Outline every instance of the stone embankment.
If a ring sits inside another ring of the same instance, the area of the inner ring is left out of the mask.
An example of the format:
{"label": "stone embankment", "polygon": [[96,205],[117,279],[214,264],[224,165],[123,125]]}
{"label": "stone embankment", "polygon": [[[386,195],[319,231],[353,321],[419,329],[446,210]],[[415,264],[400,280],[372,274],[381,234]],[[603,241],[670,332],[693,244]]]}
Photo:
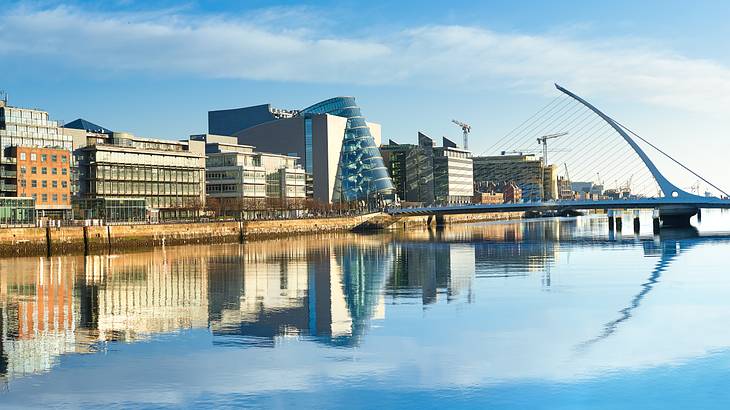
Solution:
{"label": "stone embankment", "polygon": [[[425,217],[414,217],[396,218],[380,213],[366,215],[330,218],[195,223],[119,225],[79,227],[19,228],[0,228],[0,256],[57,255],[75,253],[92,253],[115,252],[169,245],[232,243],[251,240],[304,234],[346,231],[424,227],[435,222]],[[507,219],[518,219],[522,214],[509,214],[458,215],[445,217],[445,223],[464,223],[488,220]]]}

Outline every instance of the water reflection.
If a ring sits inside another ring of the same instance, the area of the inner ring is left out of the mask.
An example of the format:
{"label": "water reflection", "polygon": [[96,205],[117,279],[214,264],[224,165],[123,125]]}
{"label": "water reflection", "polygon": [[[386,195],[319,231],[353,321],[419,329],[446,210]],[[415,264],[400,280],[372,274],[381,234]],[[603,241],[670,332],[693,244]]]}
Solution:
{"label": "water reflection", "polygon": [[617,306],[618,318],[607,321],[598,335],[581,346],[585,349],[615,333],[622,324],[629,320],[679,255],[704,241],[717,241],[686,234],[661,241],[651,237],[628,238],[624,240],[608,237],[604,221],[587,218],[578,223],[573,219],[562,220],[453,226],[441,231],[417,230],[375,235],[328,235],[234,245],[169,248],[128,255],[8,259],[0,260],[0,374],[7,381],[19,376],[47,372],[58,364],[60,356],[72,353],[91,353],[109,348],[111,342],[134,342],[185,329],[210,329],[214,345],[228,348],[275,347],[284,339],[298,339],[326,346],[344,347],[361,345],[374,321],[383,320],[390,305],[417,304],[429,307],[443,303],[473,304],[478,296],[477,282],[489,283],[539,275],[542,288],[549,290],[552,286],[551,269],[577,249],[640,249],[645,257],[659,258],[624,308]]}

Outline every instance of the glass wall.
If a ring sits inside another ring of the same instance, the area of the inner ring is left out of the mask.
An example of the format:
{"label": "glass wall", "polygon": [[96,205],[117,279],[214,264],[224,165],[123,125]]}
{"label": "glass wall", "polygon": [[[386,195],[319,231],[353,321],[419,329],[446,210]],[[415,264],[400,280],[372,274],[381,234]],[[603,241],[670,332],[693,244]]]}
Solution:
{"label": "glass wall", "polygon": [[33,199],[29,198],[0,198],[0,226],[10,226],[35,225],[35,204]]}
{"label": "glass wall", "polygon": [[75,201],[74,206],[75,213],[79,219],[98,219],[103,220],[108,223],[129,222],[145,222],[147,219],[147,210],[145,198],[96,198],[94,199],[86,199]]}
{"label": "glass wall", "polygon": [[335,194],[334,200],[350,201],[371,199],[374,194],[389,194],[393,192],[394,188],[382,158],[359,107],[355,104],[355,99],[351,97],[337,97],[314,105],[304,110],[299,114],[305,116],[309,114],[328,114],[348,118],[343,138],[343,142],[339,167],[337,173],[336,189],[340,189]]}

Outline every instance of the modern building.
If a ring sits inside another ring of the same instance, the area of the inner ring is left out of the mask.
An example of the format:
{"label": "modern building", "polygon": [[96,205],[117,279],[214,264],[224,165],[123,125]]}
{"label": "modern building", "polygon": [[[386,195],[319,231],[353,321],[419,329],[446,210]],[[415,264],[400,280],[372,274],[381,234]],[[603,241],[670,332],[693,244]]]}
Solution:
{"label": "modern building", "polygon": [[418,138],[418,145],[408,144],[398,144],[391,140],[388,145],[381,146],[387,169],[391,170],[398,195],[402,201],[425,204],[447,204],[470,203],[473,198],[473,174],[471,156],[471,152],[459,148],[450,140],[443,138],[443,147],[435,147],[432,139],[419,131]]}
{"label": "modern building", "polygon": [[498,184],[513,182],[522,190],[522,199],[526,201],[536,201],[553,199],[557,198],[557,170],[554,165],[544,166],[542,160],[534,155],[517,154],[511,155],[473,157],[474,175],[475,184],[493,183]]}
{"label": "modern building", "polygon": [[[189,140],[178,141],[143,138],[127,133],[113,132],[84,120],[78,120],[66,125],[74,140],[75,149],[74,153],[79,170],[79,188],[76,199],[81,204],[92,204],[98,206],[96,202],[89,202],[85,200],[102,198],[120,200],[144,199],[150,218],[174,219],[192,217],[200,214],[205,206],[205,142]],[[139,201],[126,201],[124,206],[138,207]]]}
{"label": "modern building", "polygon": [[39,110],[14,107],[7,105],[7,98],[0,96],[0,197],[12,197],[35,198],[34,205],[40,218],[67,219],[72,217],[71,209],[72,179],[72,139],[58,122],[50,120],[47,112]]}
{"label": "modern building", "polygon": [[35,203],[32,198],[12,197],[0,197],[0,227],[18,226],[29,225],[34,225],[36,220],[35,215]]}
{"label": "modern building", "polygon": [[219,215],[253,218],[264,215],[273,214],[277,216],[294,216],[305,207],[306,194],[305,171],[299,166],[297,157],[269,153],[255,152],[253,146],[239,145],[236,137],[205,134],[190,136],[191,140],[204,142],[207,157],[206,164],[206,191],[209,209],[216,211]]}
{"label": "modern building", "polygon": [[312,194],[315,200],[325,203],[384,200],[394,195],[394,188],[378,148],[381,130],[379,124],[366,122],[353,97],[336,97],[316,104],[299,111],[274,109],[269,104],[236,109],[208,112],[209,133],[236,136],[239,144],[255,146],[258,150],[301,158],[304,170],[312,178]]}

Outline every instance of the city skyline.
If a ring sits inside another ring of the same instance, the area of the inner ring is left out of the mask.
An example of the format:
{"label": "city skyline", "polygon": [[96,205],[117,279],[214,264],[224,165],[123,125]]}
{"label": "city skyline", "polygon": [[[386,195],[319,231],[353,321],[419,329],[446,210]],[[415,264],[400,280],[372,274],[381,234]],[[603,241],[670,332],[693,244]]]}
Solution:
{"label": "city skyline", "polygon": [[244,7],[232,2],[194,2],[179,6],[169,2],[138,3],[129,0],[102,7],[86,3],[24,2],[4,6],[0,26],[9,37],[0,48],[7,72],[0,88],[10,93],[10,105],[37,106],[66,121],[84,117],[112,128],[149,136],[177,139],[204,130],[207,110],[271,103],[279,107],[298,107],[336,95],[355,95],[366,116],[383,124],[383,137],[411,143],[418,130],[459,140],[460,129],[449,122],[452,117],[472,124],[471,147],[476,155],[536,111],[554,96],[552,82],[559,82],[590,98],[595,104],[724,188],[730,183],[720,161],[705,161],[705,150],[685,148],[688,135],[719,152],[730,148],[724,133],[729,120],[722,116],[730,91],[730,55],[721,48],[712,47],[713,40],[729,34],[724,24],[730,9],[720,2],[706,2],[678,11],[679,2],[645,2],[637,6],[624,1],[614,7],[623,11],[619,20],[603,16],[600,7],[568,2],[518,11],[504,2],[469,7],[462,3],[436,7],[417,7],[408,2],[389,7],[381,3],[371,4],[357,28],[348,22],[360,17],[351,4],[319,3],[315,5],[290,2],[273,6],[260,2],[247,2]]}

